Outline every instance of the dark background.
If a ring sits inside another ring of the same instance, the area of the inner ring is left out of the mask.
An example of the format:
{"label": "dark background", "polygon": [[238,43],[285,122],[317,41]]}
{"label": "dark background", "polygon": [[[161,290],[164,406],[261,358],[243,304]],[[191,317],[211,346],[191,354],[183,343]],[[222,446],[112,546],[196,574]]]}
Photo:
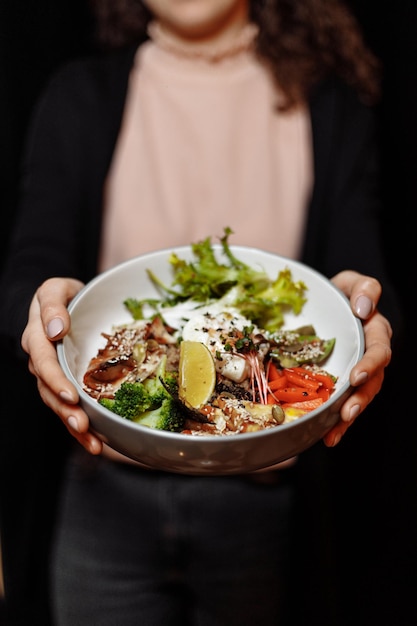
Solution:
{"label": "dark background", "polygon": [[[333,561],[338,564],[337,578],[344,612],[343,626],[415,626],[417,619],[416,589],[417,585],[417,415],[412,392],[415,388],[413,354],[414,325],[415,241],[412,221],[417,204],[417,0],[351,0],[350,4],[362,25],[365,37],[384,64],[384,96],[378,110],[384,187],[384,235],[387,261],[404,309],[406,342],[401,343],[387,374],[386,383],[371,411],[358,421],[336,449],[328,452],[331,511]],[[0,143],[2,155],[0,173],[1,238],[0,253],[3,261],[11,226],[14,220],[19,161],[28,120],[33,105],[50,73],[65,61],[92,50],[91,23],[85,0],[0,0]],[[59,478],[46,469],[53,466],[56,446],[50,446],[51,456],[40,465],[36,448],[46,437],[51,442],[63,435],[57,421],[25,424],[25,436],[15,422],[25,413],[36,414],[36,405],[28,407],[25,393],[12,401],[14,410],[1,415],[0,426],[0,511],[12,506],[22,513],[20,525],[6,531],[14,538],[23,563],[14,570],[9,594],[14,605],[23,604],[22,609],[10,626],[47,626],[32,613],[28,621],[24,608],[37,595],[40,617],[42,613],[42,571],[35,555],[50,530],[49,503]],[[21,380],[23,385],[34,385],[31,377],[16,365],[2,361],[2,379],[7,389],[10,381]],[[320,624],[320,617],[312,611],[305,624]],[[28,585],[28,569],[32,583]],[[329,626],[341,626],[341,621]]]}

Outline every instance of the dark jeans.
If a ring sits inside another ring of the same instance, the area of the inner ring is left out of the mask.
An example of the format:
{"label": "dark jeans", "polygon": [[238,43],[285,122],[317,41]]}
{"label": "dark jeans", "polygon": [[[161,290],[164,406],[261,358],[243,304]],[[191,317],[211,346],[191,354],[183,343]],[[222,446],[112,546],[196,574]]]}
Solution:
{"label": "dark jeans", "polygon": [[54,544],[51,580],[56,626],[279,626],[288,576],[289,538],[293,501],[291,470],[274,473],[271,481],[255,480],[248,477],[195,477],[149,471],[111,462],[79,451],[69,465]]}

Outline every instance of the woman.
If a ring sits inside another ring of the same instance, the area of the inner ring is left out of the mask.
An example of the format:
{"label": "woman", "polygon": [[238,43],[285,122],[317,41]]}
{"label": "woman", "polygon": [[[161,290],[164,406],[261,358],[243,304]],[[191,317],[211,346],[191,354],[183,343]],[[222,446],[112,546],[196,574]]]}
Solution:
{"label": "woman", "polygon": [[68,66],[51,81],[34,115],[24,167],[20,215],[2,280],[1,333],[15,346],[22,345],[44,403],[58,415],[78,444],[69,456],[53,547],[51,590],[54,620],[57,626],[133,624],[279,624],[283,619],[294,509],[294,459],[280,468],[254,476],[198,478],[144,470],[104,446],[88,429],[88,417],[79,407],[77,393],[58,366],[54,344],[69,331],[70,322],[66,307],[85,282],[103,270],[127,258],[154,249],[186,244],[232,227],[235,244],[256,246],[301,260],[332,278],[350,299],[353,312],[363,320],[367,352],[350,374],[354,390],[341,409],[341,420],[325,437],[326,446],[334,446],[380,390],[391,353],[391,325],[398,320],[394,295],[386,278],[379,236],[378,177],[372,111],[369,106],[378,94],[377,65],[363,44],[352,17],[338,1],[152,0],[129,2],[96,0],[100,39],[117,50]]}

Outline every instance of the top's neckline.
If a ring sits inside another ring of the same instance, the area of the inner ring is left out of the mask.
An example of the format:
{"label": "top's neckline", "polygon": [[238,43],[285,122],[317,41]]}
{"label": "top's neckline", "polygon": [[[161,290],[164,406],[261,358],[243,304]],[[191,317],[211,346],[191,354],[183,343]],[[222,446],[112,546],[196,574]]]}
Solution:
{"label": "top's neckline", "polygon": [[215,46],[209,44],[193,45],[180,44],[177,40],[173,39],[160,25],[157,21],[153,21],[148,26],[148,34],[151,40],[159,47],[179,57],[195,58],[212,63],[216,63],[225,58],[233,56],[253,48],[254,41],[258,33],[258,26],[252,23],[245,25],[232,42],[226,44]]}

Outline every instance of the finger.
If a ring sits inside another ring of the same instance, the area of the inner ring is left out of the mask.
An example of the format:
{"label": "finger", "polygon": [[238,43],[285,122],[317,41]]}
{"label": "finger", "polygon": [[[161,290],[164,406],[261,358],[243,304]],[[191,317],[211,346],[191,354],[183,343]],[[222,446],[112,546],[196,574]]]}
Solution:
{"label": "finger", "polygon": [[67,308],[69,303],[80,290],[83,286],[82,282],[75,279],[67,279],[54,278],[46,280],[37,291],[37,299],[39,303],[39,309],[45,333],[49,339],[58,339],[68,332],[70,325],[70,317]]}
{"label": "finger", "polygon": [[386,318],[379,313],[377,311],[370,320],[363,323],[365,343],[366,349],[362,358],[352,369],[350,376],[350,381],[353,386],[358,386],[370,379],[381,369],[385,369],[391,361],[392,355],[391,341],[392,337],[392,329],[390,324]]}
{"label": "finger", "polygon": [[380,391],[381,390],[384,378],[384,369],[379,369],[375,375],[364,384],[354,389],[354,390],[343,405],[341,409],[340,414],[342,420],[349,423],[354,421],[365,409],[373,400]]}
{"label": "finger", "polygon": [[[79,398],[76,388],[66,377],[58,362],[55,344],[51,342],[45,333],[42,317],[42,306],[48,307],[50,311],[58,305],[51,307],[49,303],[53,291],[59,283],[62,299],[65,293],[68,298],[79,289],[80,281],[67,281],[51,279],[40,288],[31,303],[28,318],[28,322],[22,335],[21,345],[28,354],[31,360],[31,371],[38,379],[50,381],[51,389],[55,395],[60,395],[66,402],[75,404],[79,402]],[[70,322],[69,317],[65,307],[63,307],[64,313],[68,318],[68,329]],[[63,285],[72,282],[72,287]]]}
{"label": "finger", "polygon": [[356,388],[343,405],[340,412],[340,419],[334,428],[331,429],[323,439],[325,445],[332,447],[337,445],[348,429],[355,421],[372,401],[381,389],[383,383],[385,368],[379,368],[374,376],[365,383]]}
{"label": "finger", "polygon": [[351,395],[343,405],[340,414],[341,419],[337,423],[323,438],[325,445],[332,448],[338,444],[347,431],[380,391],[384,375],[381,369],[379,375],[375,376],[367,383],[361,386],[355,391]]}
{"label": "finger", "polygon": [[[71,435],[91,454],[100,454],[103,446],[101,440],[89,431],[89,420],[87,415],[79,405],[68,404],[55,395],[52,391],[39,377],[37,381],[39,393],[43,401],[62,421]],[[33,372],[33,364],[29,360],[29,369]]]}
{"label": "finger", "polygon": [[50,388],[53,394],[62,398],[65,402],[75,404],[79,402],[79,398],[78,393],[75,387],[66,377],[58,362],[55,344],[48,340],[44,333],[41,320],[38,312],[39,308],[39,304],[36,298],[32,302],[28,323],[22,336],[22,346],[29,356],[29,368],[31,372],[38,380],[45,381],[50,381]]}
{"label": "finger", "polygon": [[373,277],[361,275],[357,272],[350,270],[346,270],[339,273],[332,278],[332,282],[350,299],[351,307],[354,314],[361,319],[368,319],[375,311],[382,292],[382,287],[378,280]]}
{"label": "finger", "polygon": [[337,425],[328,432],[323,438],[324,444],[328,447],[335,447],[340,441],[348,429],[352,425],[349,423],[339,421]]}
{"label": "finger", "polygon": [[343,405],[340,414],[340,418],[338,422],[323,438],[325,445],[332,448],[338,444],[349,428],[350,428],[379,391],[382,384],[383,375],[382,375],[375,377],[368,383],[358,388],[348,399]]}

